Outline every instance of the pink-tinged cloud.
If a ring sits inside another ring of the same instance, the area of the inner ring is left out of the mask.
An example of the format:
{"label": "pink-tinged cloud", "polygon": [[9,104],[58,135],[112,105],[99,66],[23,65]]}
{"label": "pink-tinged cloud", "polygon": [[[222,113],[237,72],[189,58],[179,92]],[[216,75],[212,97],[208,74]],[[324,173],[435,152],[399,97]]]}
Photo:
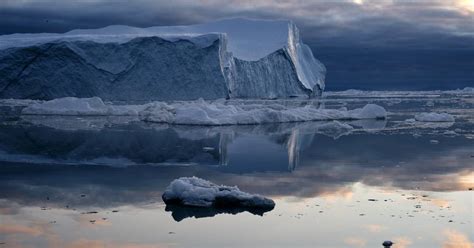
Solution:
{"label": "pink-tinged cloud", "polygon": [[455,230],[449,229],[444,232],[444,234],[445,240],[442,247],[445,248],[474,248],[474,244],[467,236],[467,235]]}

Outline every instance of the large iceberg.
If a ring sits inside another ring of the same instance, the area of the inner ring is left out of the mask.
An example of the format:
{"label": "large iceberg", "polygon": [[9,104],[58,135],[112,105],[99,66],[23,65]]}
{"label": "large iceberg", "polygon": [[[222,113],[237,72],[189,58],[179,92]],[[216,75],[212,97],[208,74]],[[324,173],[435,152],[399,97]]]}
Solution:
{"label": "large iceberg", "polygon": [[325,68],[319,61],[315,59],[310,48],[302,42],[297,27],[290,21],[283,20],[271,21],[240,19],[229,19],[205,24],[167,27],[163,26],[140,28],[125,26],[109,26],[104,28],[75,30],[61,34],[44,33],[38,34],[16,34],[0,36],[0,98],[44,99],[48,100],[63,97],[92,97],[97,96],[105,100],[141,101],[158,100],[184,100],[228,98],[270,98],[320,95],[324,88]]}

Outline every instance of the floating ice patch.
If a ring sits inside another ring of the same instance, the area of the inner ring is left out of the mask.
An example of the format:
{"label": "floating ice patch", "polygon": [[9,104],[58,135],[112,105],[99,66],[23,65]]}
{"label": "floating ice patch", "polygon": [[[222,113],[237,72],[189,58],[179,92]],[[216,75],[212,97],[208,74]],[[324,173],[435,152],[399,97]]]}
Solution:
{"label": "floating ice patch", "polygon": [[97,97],[89,98],[82,98],[82,99],[71,97],[66,97],[64,98],[54,99],[54,100],[33,104],[23,109],[22,114],[27,114],[35,115],[33,114],[52,115],[108,115],[108,108],[101,99]]}
{"label": "floating ice patch", "polygon": [[75,116],[137,116],[139,111],[146,107],[143,105],[115,105],[104,103],[101,98],[97,97],[87,98],[65,97],[43,102],[39,102],[31,104],[22,110],[22,115],[52,115]]}
{"label": "floating ice patch", "polygon": [[455,131],[449,130],[446,131],[442,134],[449,136],[454,136],[458,135]]}
{"label": "floating ice patch", "polygon": [[451,93],[455,93],[459,94],[461,93],[468,94],[474,94],[474,87],[466,87],[462,89],[460,89],[449,91],[447,91]]}
{"label": "floating ice patch", "polygon": [[416,97],[437,97],[441,95],[474,95],[474,87],[466,87],[462,89],[450,90],[442,90],[420,91],[369,91],[352,89],[341,91],[325,91],[324,94],[326,96],[330,96],[335,97],[333,96],[346,97],[366,97],[383,98]]}
{"label": "floating ice patch", "polygon": [[193,207],[233,208],[253,208],[266,209],[270,210],[274,208],[275,204],[273,200],[264,197],[259,195],[247,193],[239,190],[239,188],[235,186],[228,186],[218,185],[203,179],[195,177],[182,177],[172,181],[165,191],[162,196],[163,201],[167,204],[176,205],[181,205]]}
{"label": "floating ice patch", "polygon": [[277,103],[267,104],[237,105],[226,104],[223,102],[207,102],[200,100],[200,101],[166,105],[168,104],[158,103],[151,105],[146,109],[140,113],[143,120],[153,122],[160,122],[176,124],[207,125],[241,125],[271,123],[298,122],[332,120],[347,120],[370,119],[385,119],[387,114],[384,108],[373,104],[368,104],[362,108],[352,110],[342,109],[321,109],[312,105],[308,105],[301,107],[289,107]]}
{"label": "floating ice patch", "polygon": [[237,125],[271,123],[298,122],[312,121],[339,120],[380,119],[385,119],[387,115],[386,111],[383,107],[373,104],[368,104],[362,108],[358,108],[353,110],[341,109],[322,109],[312,105],[308,105],[301,107],[291,107],[276,103],[260,104],[244,104],[244,101],[236,104],[231,104],[225,101],[220,101],[208,102],[203,100],[171,103],[160,102],[156,102],[140,105],[115,105],[104,103],[99,97],[87,98],[81,98],[67,97],[39,103],[33,104],[23,109],[22,114],[27,115],[90,115],[95,116],[99,115],[122,116],[139,116],[141,120],[160,123],[191,125]]}
{"label": "floating ice patch", "polygon": [[455,120],[453,116],[449,114],[445,113],[422,113],[415,115],[415,121],[426,122],[454,122]]}

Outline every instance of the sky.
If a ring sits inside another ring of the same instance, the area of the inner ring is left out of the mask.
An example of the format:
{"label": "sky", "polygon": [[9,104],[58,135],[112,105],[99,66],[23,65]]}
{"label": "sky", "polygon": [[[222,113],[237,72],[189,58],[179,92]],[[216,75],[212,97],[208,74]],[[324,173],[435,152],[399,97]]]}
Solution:
{"label": "sky", "polygon": [[474,14],[474,0],[306,0],[285,1],[281,0],[258,0],[248,1],[226,0],[139,0],[135,1],[113,0],[1,0],[0,5],[0,34],[27,32],[63,32],[78,28],[94,28],[117,24],[144,27],[162,25],[183,25],[207,22],[222,18],[243,17],[263,19],[290,19],[300,28],[303,40],[313,49],[314,55],[325,64],[328,70],[327,81],[329,89],[359,88],[366,89],[413,89],[456,88],[474,85]]}

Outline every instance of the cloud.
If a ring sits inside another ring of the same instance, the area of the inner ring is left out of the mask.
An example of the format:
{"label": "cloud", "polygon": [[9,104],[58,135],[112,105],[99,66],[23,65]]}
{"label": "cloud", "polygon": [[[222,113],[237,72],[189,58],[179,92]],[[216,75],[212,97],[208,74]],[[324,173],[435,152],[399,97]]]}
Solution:
{"label": "cloud", "polygon": [[17,225],[11,224],[13,225],[4,225],[0,226],[0,234],[24,234],[34,236],[38,236],[43,234],[43,230],[38,226],[29,226]]}
{"label": "cloud", "polygon": [[413,242],[407,237],[398,237],[394,239],[395,247],[398,248],[408,248]]}
{"label": "cloud", "polygon": [[346,244],[352,247],[365,247],[367,242],[366,240],[360,238],[352,237],[348,237],[350,238],[346,238],[344,241]]}
{"label": "cloud", "polygon": [[426,41],[432,40],[424,38],[426,34],[463,35],[474,35],[473,19],[474,14],[464,0],[439,1],[370,0],[308,1],[256,0],[255,1],[213,0],[189,1],[191,0],[161,1],[142,0],[136,1],[116,1],[106,0],[84,1],[59,1],[48,0],[34,1],[30,0],[18,1],[8,0],[0,4],[1,16],[0,33],[27,32],[62,32],[76,28],[94,28],[114,24],[123,24],[142,27],[146,26],[200,23],[222,18],[239,17],[291,19],[302,29],[304,37],[308,38],[310,43],[316,42],[318,38],[331,44],[334,37],[349,42],[356,42],[384,44],[387,39],[403,40],[407,41],[420,39]]}
{"label": "cloud", "polygon": [[380,225],[376,224],[368,224],[370,225],[366,225],[366,228],[369,232],[374,233],[379,233],[384,230],[388,228],[385,226]]}
{"label": "cloud", "polygon": [[111,242],[109,242],[101,240],[96,240],[80,239],[69,243],[64,243],[62,247],[69,248],[101,248],[106,247],[127,248],[156,248],[165,247],[161,245],[135,244],[131,243],[127,244],[119,244]]}
{"label": "cloud", "polygon": [[80,239],[69,241],[71,240],[62,240],[59,235],[50,229],[46,223],[30,223],[28,226],[16,224],[4,225],[0,226],[0,233],[3,237],[6,244],[10,247],[30,247],[26,245],[32,238],[36,238],[38,237],[43,238],[47,241],[48,247],[60,248],[101,248],[105,247],[128,248],[161,248],[168,247],[160,244],[143,244],[127,242],[121,243],[105,240],[100,240]]}
{"label": "cloud", "polygon": [[445,248],[472,248],[474,247],[474,243],[470,241],[468,237],[466,235],[459,232],[455,230],[449,229],[444,232],[444,235],[446,239],[442,247]]}

